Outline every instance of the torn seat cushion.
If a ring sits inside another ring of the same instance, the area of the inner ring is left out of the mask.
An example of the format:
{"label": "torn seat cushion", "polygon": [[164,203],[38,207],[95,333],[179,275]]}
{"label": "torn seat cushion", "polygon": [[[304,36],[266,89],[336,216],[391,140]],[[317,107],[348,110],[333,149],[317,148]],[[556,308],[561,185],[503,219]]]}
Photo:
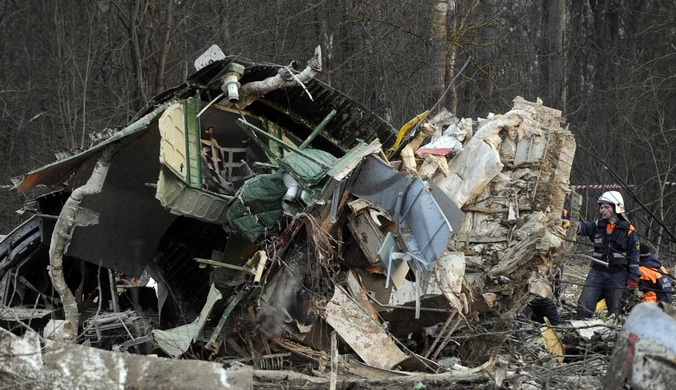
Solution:
{"label": "torn seat cushion", "polygon": [[[283,162],[305,183],[309,186],[315,186],[326,176],[326,172],[322,166],[311,160],[298,154],[294,153],[283,158]],[[317,149],[306,149],[302,151],[317,160],[329,165],[334,164],[337,160],[337,158],[325,151]]]}
{"label": "torn seat cushion", "polygon": [[236,195],[228,204],[228,209],[224,223],[225,230],[232,229],[250,241],[256,243],[263,239],[270,234],[279,233],[279,228],[277,223],[284,215],[281,204],[281,200],[287,189],[283,182],[281,172],[259,175],[245,182]]}

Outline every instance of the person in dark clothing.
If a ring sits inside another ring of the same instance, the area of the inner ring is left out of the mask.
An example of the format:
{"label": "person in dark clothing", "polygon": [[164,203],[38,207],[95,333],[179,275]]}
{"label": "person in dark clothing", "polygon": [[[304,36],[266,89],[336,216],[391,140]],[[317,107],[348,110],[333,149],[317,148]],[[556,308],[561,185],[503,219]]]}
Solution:
{"label": "person in dark clothing", "polygon": [[638,284],[638,289],[642,292],[641,299],[644,302],[660,302],[671,303],[672,297],[672,279],[667,270],[656,256],[651,254],[653,248],[648,244],[643,241],[640,245],[640,257],[639,268],[641,275]]}
{"label": "person in dark clothing", "polygon": [[637,288],[641,274],[639,268],[639,243],[637,233],[624,214],[625,210],[623,199],[620,193],[616,191],[610,191],[604,193],[598,200],[599,210],[601,218],[595,221],[583,221],[577,223],[577,234],[589,237],[594,244],[593,261],[577,305],[577,319],[586,319],[592,316],[599,301],[605,299],[608,310],[608,315],[615,313],[619,307],[622,291],[628,287]]}
{"label": "person in dark clothing", "polygon": [[563,272],[563,264],[559,268],[555,277],[554,286],[554,299],[548,298],[535,298],[530,301],[523,312],[524,317],[533,321],[544,324],[546,323],[544,318],[546,317],[549,321],[551,325],[559,325],[561,322],[557,306],[555,300],[558,301],[561,289],[561,276]]}

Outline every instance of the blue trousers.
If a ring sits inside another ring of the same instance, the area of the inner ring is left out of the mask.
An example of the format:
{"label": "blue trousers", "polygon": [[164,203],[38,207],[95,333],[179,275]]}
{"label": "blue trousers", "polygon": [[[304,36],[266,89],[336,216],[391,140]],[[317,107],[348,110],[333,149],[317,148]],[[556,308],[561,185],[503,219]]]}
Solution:
{"label": "blue trousers", "polygon": [[613,272],[598,270],[600,269],[591,268],[587,276],[582,292],[578,301],[577,310],[577,319],[587,319],[591,317],[595,311],[597,303],[604,299],[608,310],[608,315],[616,313],[620,305],[622,292],[626,289],[627,285],[628,271]]}

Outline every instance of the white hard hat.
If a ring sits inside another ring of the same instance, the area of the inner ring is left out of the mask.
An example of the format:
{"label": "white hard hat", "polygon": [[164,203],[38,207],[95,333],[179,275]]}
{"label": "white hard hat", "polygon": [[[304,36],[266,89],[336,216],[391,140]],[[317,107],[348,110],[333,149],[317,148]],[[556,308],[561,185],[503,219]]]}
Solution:
{"label": "white hard hat", "polygon": [[621,214],[625,212],[624,202],[621,194],[617,191],[608,191],[603,193],[596,203],[600,204],[604,203],[606,204],[610,204],[614,206],[614,210],[616,214]]}

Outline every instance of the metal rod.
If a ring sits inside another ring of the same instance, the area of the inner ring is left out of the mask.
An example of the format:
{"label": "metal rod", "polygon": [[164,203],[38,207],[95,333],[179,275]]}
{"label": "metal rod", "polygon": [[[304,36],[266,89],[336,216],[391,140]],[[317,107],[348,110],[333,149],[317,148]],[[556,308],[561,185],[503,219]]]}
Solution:
{"label": "metal rod", "polygon": [[213,332],[208,344],[207,345],[207,349],[213,350],[218,350],[221,345],[216,342],[225,324],[227,319],[234,309],[244,296],[244,291],[240,291],[233,299],[226,308],[222,316]]}
{"label": "metal rod", "polygon": [[395,207],[395,220],[396,232],[399,236],[401,234],[400,231],[400,211],[402,204],[403,192],[399,192],[396,200]]}
{"label": "metal rod", "polygon": [[342,199],[343,194],[347,185],[348,179],[344,179],[338,183],[333,192],[332,200],[330,212],[330,223],[336,223],[337,219],[338,207]]}
{"label": "metal rod", "polygon": [[265,251],[261,250],[256,253],[257,256],[258,254],[259,259],[256,272],[253,283],[254,287],[259,287],[263,272],[265,268],[266,263],[268,259],[267,255]]}
{"label": "metal rod", "polygon": [[336,114],[337,112],[336,110],[332,110],[323,120],[313,131],[310,135],[298,148],[302,150],[306,148],[310,143],[320,132]]}
{"label": "metal rod", "polygon": [[459,319],[448,332],[444,338],[443,342],[440,344],[436,352],[432,355],[432,359],[435,360],[439,354],[446,346],[449,342],[452,335],[458,327],[461,322]]}
{"label": "metal rod", "polygon": [[421,295],[420,276],[421,274],[419,270],[414,270],[414,274],[416,279],[415,288],[415,304],[416,302],[415,310],[415,314],[414,318],[416,319],[420,319],[421,305]]}
{"label": "metal rod", "polygon": [[389,288],[389,285],[391,277],[392,261],[393,263],[394,250],[391,250],[388,257],[387,273],[386,280],[385,289]]}
{"label": "metal rod", "polygon": [[337,336],[334,330],[331,334],[331,363],[330,386],[329,390],[336,390],[337,386],[338,360],[339,360],[338,347]]}
{"label": "metal rod", "polygon": [[[299,176],[278,156],[271,150],[267,144],[257,137],[253,129],[256,129],[269,136],[271,136],[264,131],[259,129],[242,119],[238,119],[237,125],[243,129],[248,136],[261,147],[271,160],[276,161],[279,166],[293,177],[303,190],[308,190],[307,186]],[[287,144],[280,140],[281,144],[285,145]]]}
{"label": "metal rod", "polygon": [[445,225],[445,222],[442,222],[430,239],[420,251],[419,251],[422,257],[423,256],[424,258],[424,252],[428,247],[434,239],[436,236]]}
{"label": "metal rod", "polygon": [[204,112],[205,111],[217,101],[221,99],[225,94],[225,92],[223,92],[214,99],[207,104],[196,116],[196,117],[200,117]]}
{"label": "metal rod", "polygon": [[433,342],[429,348],[422,357],[429,358],[430,355],[434,350],[437,344],[444,334],[446,330],[457,313],[457,311],[453,311],[449,316],[439,332],[435,338]]}
{"label": "metal rod", "polygon": [[195,262],[211,265],[217,267],[221,267],[233,269],[242,271],[246,272],[250,270],[250,268],[248,268],[231,264],[216,261],[208,259],[198,258],[194,258]]}
{"label": "metal rod", "polygon": [[608,263],[598,259],[594,258],[591,256],[581,254],[577,256],[579,256],[590,260],[598,264],[608,267],[609,265]]}
{"label": "metal rod", "polygon": [[111,295],[112,300],[113,310],[117,314],[120,310],[120,306],[119,308],[118,300],[117,289],[115,281],[113,277],[113,273],[111,269],[108,269],[109,280],[111,291],[112,297]]}
{"label": "metal rod", "polygon": [[[370,295],[368,295],[369,299],[376,303],[379,306],[385,308],[397,309],[412,310],[416,310],[416,307],[404,306],[388,305],[380,303],[378,300]],[[427,308],[421,307],[420,310],[422,311],[433,312],[450,313],[454,311],[454,309]]]}
{"label": "metal rod", "polygon": [[282,140],[251,124],[241,119],[237,120],[238,124],[246,126],[255,132],[260,134],[274,141],[280,143],[284,147],[298,154],[303,157],[312,161],[323,167],[329,169],[333,167],[316,158],[293,146],[288,144]]}
{"label": "metal rod", "polygon": [[[425,190],[424,187],[420,189],[422,190],[415,196],[415,197],[405,212],[401,215],[401,219],[404,219],[415,203],[419,197],[424,191]],[[409,186],[406,188],[410,187],[410,183]]]}

